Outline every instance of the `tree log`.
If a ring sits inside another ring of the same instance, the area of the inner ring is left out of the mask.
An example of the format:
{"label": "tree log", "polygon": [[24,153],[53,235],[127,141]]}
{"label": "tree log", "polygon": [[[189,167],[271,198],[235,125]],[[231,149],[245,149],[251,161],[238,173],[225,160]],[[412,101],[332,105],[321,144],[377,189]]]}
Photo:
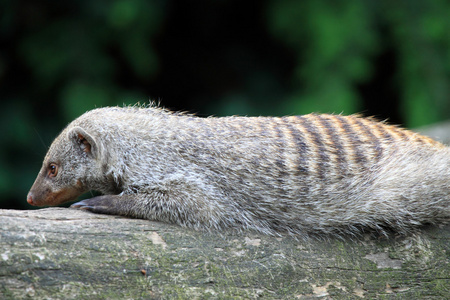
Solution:
{"label": "tree log", "polygon": [[357,239],[296,240],[290,237],[271,237],[251,232],[235,233],[209,233],[199,232],[169,224],[97,214],[66,208],[48,208],[37,210],[22,211],[14,210],[0,210],[1,237],[0,242],[0,299],[93,299],[168,299],[227,298],[306,299],[310,298],[335,299],[385,298],[390,299],[450,299],[450,294],[450,226],[427,226],[407,236],[375,237],[370,234]]}

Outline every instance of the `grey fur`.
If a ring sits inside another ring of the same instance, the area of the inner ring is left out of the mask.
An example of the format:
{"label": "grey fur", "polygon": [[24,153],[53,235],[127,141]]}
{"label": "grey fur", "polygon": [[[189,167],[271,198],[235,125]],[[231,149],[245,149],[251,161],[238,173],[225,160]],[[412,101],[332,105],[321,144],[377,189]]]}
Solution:
{"label": "grey fur", "polygon": [[[356,116],[312,115],[279,118],[250,117],[201,118],[186,114],[173,113],[159,108],[113,107],[91,110],[75,120],[55,139],[44,160],[42,168],[28,196],[28,203],[35,205],[54,205],[75,199],[85,191],[98,190],[105,195],[78,202],[74,206],[101,213],[108,213],[173,223],[201,230],[219,230],[227,228],[250,229],[269,234],[291,234],[297,236],[359,232],[365,228],[383,231],[387,227],[402,232],[421,224],[446,222],[450,216],[450,149],[423,136],[382,123]],[[52,177],[48,175],[51,162],[58,166],[58,174]]]}

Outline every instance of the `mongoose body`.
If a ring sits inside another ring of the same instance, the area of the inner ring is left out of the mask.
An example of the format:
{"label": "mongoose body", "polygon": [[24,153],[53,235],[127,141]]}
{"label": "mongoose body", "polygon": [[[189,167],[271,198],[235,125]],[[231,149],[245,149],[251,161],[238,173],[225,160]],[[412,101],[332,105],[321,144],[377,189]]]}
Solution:
{"label": "mongoose body", "polygon": [[73,200],[86,191],[97,190],[105,195],[81,201],[72,206],[95,212],[120,215],[174,223],[192,228],[212,231],[229,228],[250,229],[269,234],[290,234],[298,236],[355,232],[367,229],[383,230],[389,228],[402,232],[421,224],[446,222],[450,216],[450,149],[431,139],[406,130],[367,118],[352,116],[308,114],[303,116],[273,117],[240,117],[202,118],[187,114],[175,113],[155,107],[112,107],[92,110],[70,123],[54,141],[45,157],[42,168],[26,199],[32,205],[54,205]]}

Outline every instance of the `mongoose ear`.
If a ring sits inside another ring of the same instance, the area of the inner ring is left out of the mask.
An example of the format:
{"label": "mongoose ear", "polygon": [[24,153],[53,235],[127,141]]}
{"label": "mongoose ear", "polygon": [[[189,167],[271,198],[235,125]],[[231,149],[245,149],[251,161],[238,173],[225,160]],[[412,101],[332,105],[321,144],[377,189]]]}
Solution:
{"label": "mongoose ear", "polygon": [[95,159],[100,159],[102,151],[100,143],[97,142],[95,138],[82,128],[80,127],[75,127],[70,130],[68,134],[70,139],[75,142],[75,144],[91,157]]}

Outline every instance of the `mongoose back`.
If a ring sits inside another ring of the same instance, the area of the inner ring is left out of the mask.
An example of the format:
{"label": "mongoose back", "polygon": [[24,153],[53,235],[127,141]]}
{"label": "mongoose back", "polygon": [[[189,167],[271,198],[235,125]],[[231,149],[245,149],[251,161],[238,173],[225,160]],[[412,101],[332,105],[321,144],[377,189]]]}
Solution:
{"label": "mongoose back", "polygon": [[28,203],[39,206],[54,205],[73,200],[86,191],[97,190],[104,195],[74,203],[72,207],[85,209],[93,212],[120,215],[174,223],[191,228],[211,231],[229,228],[254,230],[271,235],[287,234],[301,236],[328,234],[355,233],[367,230],[383,231],[387,228],[403,233],[420,224],[447,222],[450,216],[450,152],[449,148],[427,137],[368,118],[322,114],[280,117],[217,117],[202,118],[187,114],[175,113],[156,107],[108,107],[89,111],[70,123],[54,141],[45,157],[42,168],[27,197]]}

